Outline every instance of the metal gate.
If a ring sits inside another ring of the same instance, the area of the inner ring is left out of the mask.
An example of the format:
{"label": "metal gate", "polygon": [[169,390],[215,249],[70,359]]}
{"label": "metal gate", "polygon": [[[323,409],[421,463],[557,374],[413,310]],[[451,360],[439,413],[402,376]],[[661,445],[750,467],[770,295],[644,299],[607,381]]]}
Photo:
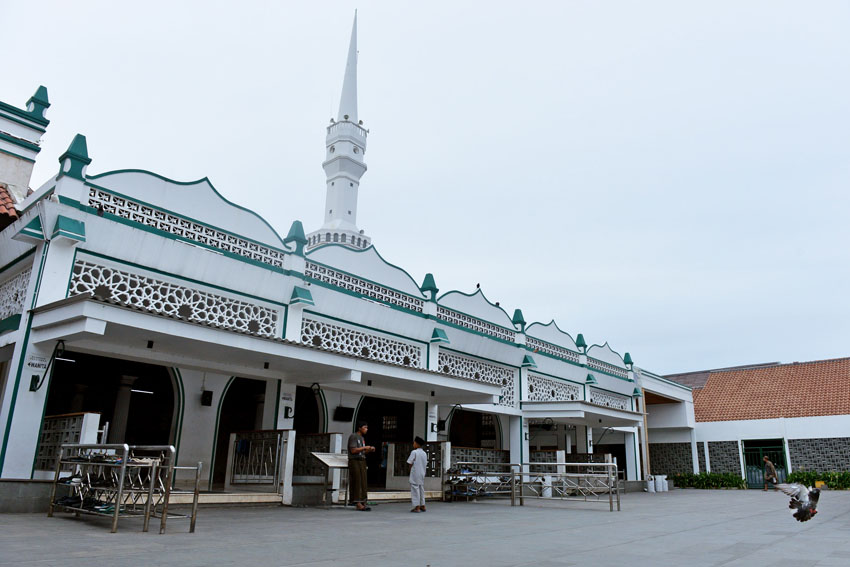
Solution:
{"label": "metal gate", "polygon": [[763,457],[767,456],[776,468],[778,483],[786,482],[787,474],[784,447],[782,440],[770,440],[750,442],[744,441],[744,456],[747,484],[750,489],[764,488],[764,466]]}

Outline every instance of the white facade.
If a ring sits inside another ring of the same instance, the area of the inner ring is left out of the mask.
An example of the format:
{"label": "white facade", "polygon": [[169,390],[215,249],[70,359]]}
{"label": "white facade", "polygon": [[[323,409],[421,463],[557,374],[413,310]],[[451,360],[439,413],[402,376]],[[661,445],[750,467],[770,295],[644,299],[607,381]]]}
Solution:
{"label": "white facade", "polygon": [[593,453],[595,439],[603,447],[622,447],[628,479],[641,479],[647,437],[641,400],[649,391],[665,398],[671,407],[647,412],[648,428],[693,435],[693,408],[690,390],[640,370],[606,344],[587,346],[580,334],[575,339],[552,324],[526,324],[519,309],[512,316],[487,300],[481,290],[440,294],[430,273],[421,286],[403,269],[385,260],[356,227],[356,200],[367,136],[356,115],[356,32],[352,36],[339,119],[328,128],[328,208],[322,228],[306,237],[298,220],[284,239],[257,214],[224,200],[207,179],[180,183],[147,171],[127,170],[88,175],[89,156],[85,138],[78,135],[60,159],[60,170],[21,204],[21,218],[0,233],[0,366],[2,446],[0,473],[1,478],[32,478],[55,365],[45,373],[59,346],[75,353],[167,368],[175,405],[168,440],[178,446],[180,465],[203,461],[206,478],[212,486],[227,400],[237,377],[259,381],[255,429],[292,429],[298,387],[311,388],[319,401],[319,430],[349,434],[353,419],[333,420],[334,407],[360,408],[366,399],[412,402],[412,432],[432,440],[448,438],[456,409],[495,415],[495,448],[509,451],[511,463],[529,463],[532,446]]}

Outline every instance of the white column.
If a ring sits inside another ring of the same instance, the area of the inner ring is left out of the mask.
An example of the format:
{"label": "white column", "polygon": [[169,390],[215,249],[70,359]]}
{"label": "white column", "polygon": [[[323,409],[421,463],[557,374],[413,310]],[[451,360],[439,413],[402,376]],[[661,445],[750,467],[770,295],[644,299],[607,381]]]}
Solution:
{"label": "white column", "polygon": [[529,462],[528,425],[522,417],[518,416],[509,416],[510,456],[510,463],[522,463]]}
{"label": "white column", "polygon": [[262,424],[260,429],[268,430],[272,429],[276,429],[277,415],[276,411],[279,411],[279,406],[277,396],[278,380],[266,380],[266,385],[264,399],[267,403],[264,403],[262,417]]}
{"label": "white column", "polygon": [[692,460],[692,469],[695,474],[699,474],[699,467],[698,452],[697,448],[696,439],[695,429],[690,429],[690,437]]}
{"label": "white column", "polygon": [[431,442],[438,440],[437,423],[439,419],[439,405],[432,403],[428,403],[427,422],[427,427],[425,440]]}
{"label": "white column", "polygon": [[[341,478],[341,470],[337,468],[331,470],[331,472],[332,500],[333,503],[339,503],[341,495],[340,496]],[[330,436],[330,453],[341,453],[343,440],[342,439],[342,433],[332,433]]]}
{"label": "white column", "polygon": [[592,426],[577,425],[576,429],[577,453],[593,453],[593,445]]}
{"label": "white column", "polygon": [[114,407],[112,420],[110,424],[109,435],[109,443],[125,443],[126,430],[129,413],[131,397],[131,389],[133,385],[138,378],[134,376],[126,376],[121,376],[121,380]]}
{"label": "white column", "polygon": [[[284,338],[291,341],[297,342],[301,342],[301,332],[303,317],[303,311],[305,306],[302,302],[297,304],[289,305],[287,314],[287,318]],[[300,280],[295,280],[300,283]]]}
{"label": "white column", "polygon": [[626,457],[626,480],[641,480],[640,470],[639,472],[637,453],[638,449],[636,429],[629,432],[624,432],[624,442]]}
{"label": "white column", "polygon": [[293,495],[292,480],[294,465],[295,443],[295,431],[289,430],[283,434],[285,444],[281,460],[281,490],[282,504],[287,505],[291,505]]}
{"label": "white column", "polygon": [[709,454],[709,448],[708,441],[704,441],[704,456],[705,460],[706,472],[710,473],[711,471],[710,461]]}
{"label": "white column", "polygon": [[[275,429],[293,429],[294,425],[296,390],[296,384],[281,383],[278,404],[278,411]],[[310,391],[309,395],[314,398],[314,394]]]}

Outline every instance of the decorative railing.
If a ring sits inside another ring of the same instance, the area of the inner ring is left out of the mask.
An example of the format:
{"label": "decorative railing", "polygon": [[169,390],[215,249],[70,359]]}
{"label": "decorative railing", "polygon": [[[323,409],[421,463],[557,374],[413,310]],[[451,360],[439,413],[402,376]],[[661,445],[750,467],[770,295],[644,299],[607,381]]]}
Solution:
{"label": "decorative railing", "polygon": [[588,367],[594,369],[598,370],[623,378],[627,379],[628,375],[627,370],[591,357],[588,357],[587,362]]}
{"label": "decorative railing", "polygon": [[261,304],[228,297],[154,278],[81,260],[75,263],[68,296],[88,294],[115,301],[128,306],[171,317],[179,318],[188,321],[268,337],[276,337],[279,318],[279,310]]}
{"label": "decorative railing", "polygon": [[327,127],[327,133],[329,136],[334,135],[341,135],[345,134],[363,137],[367,137],[368,131],[357,124],[349,121],[341,121],[333,123]]}
{"label": "decorative railing", "polygon": [[543,340],[528,336],[526,338],[526,346],[532,349],[536,352],[541,352],[563,360],[579,364],[579,353]]}
{"label": "decorative railing", "polygon": [[304,317],[302,321],[301,342],[305,344],[363,358],[389,363],[422,368],[423,346],[353,329],[312,318]]}
{"label": "decorative railing", "polygon": [[631,410],[631,403],[630,398],[626,396],[598,390],[590,388],[588,394],[588,401],[593,404],[606,407],[628,411]]}
{"label": "decorative railing", "polygon": [[354,292],[366,297],[401,307],[422,314],[424,307],[424,300],[357,277],[314,262],[307,261],[305,271],[306,276],[321,282]]}
{"label": "decorative railing", "polygon": [[481,333],[487,335],[511,342],[515,341],[516,335],[515,330],[506,328],[460,312],[440,306],[437,306],[437,317],[442,320],[453,324],[457,326],[473,330]]}
{"label": "decorative railing", "polygon": [[582,400],[582,387],[572,383],[553,379],[529,373],[528,378],[528,401],[573,401]]}
{"label": "decorative railing", "polygon": [[189,219],[173,213],[119,196],[98,188],[89,187],[89,205],[105,212],[202,244],[278,268],[283,268],[285,252]]}
{"label": "decorative railing", "polygon": [[24,305],[27,287],[29,283],[32,269],[29,267],[0,284],[0,321],[8,317],[22,313],[24,309]]}
{"label": "decorative railing", "polygon": [[515,407],[515,370],[511,368],[489,363],[476,359],[446,352],[441,349],[438,360],[439,368],[442,373],[498,386],[502,388],[499,404],[510,407]]}
{"label": "decorative railing", "polygon": [[454,466],[455,463],[471,463],[493,465],[507,465],[510,461],[510,451],[501,449],[479,448],[460,447],[452,446],[451,451],[451,462]]}

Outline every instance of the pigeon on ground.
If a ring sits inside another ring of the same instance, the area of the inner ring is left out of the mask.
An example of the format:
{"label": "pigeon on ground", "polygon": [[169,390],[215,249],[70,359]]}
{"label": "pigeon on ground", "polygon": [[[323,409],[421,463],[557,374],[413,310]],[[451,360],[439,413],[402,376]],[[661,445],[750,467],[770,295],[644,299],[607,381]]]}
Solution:
{"label": "pigeon on ground", "polygon": [[820,489],[816,488],[812,489],[801,484],[793,483],[791,484],[779,484],[775,486],[787,495],[791,497],[789,508],[795,511],[793,515],[796,520],[800,522],[806,522],[817,514],[816,506],[817,506],[820,494]]}

